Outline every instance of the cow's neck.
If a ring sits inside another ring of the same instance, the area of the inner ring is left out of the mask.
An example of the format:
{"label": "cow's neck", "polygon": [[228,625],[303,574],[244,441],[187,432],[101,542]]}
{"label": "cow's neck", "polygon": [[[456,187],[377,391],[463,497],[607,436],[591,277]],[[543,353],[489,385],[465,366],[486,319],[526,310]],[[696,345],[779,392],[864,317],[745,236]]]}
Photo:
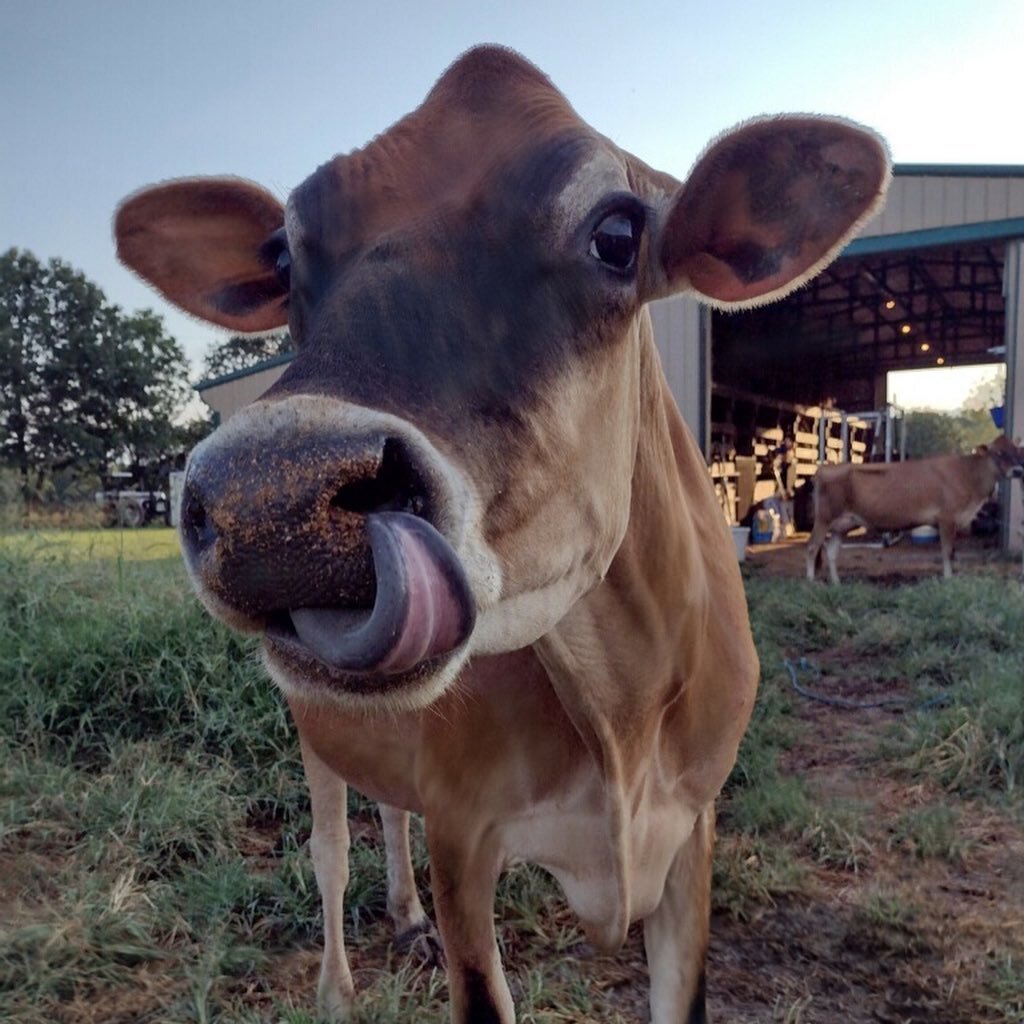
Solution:
{"label": "cow's neck", "polygon": [[[621,747],[643,749],[638,733],[651,728],[652,708],[666,705],[677,697],[678,681],[692,674],[692,650],[679,640],[686,634],[698,635],[706,610],[708,581],[695,520],[709,513],[704,485],[707,474],[702,460],[686,434],[664,379],[647,323],[640,344],[640,421],[632,482],[630,523],[604,580],[583,598],[537,646],[538,654],[556,681],[556,688],[587,745],[600,761],[607,755],[607,743],[600,738],[606,722]],[[688,480],[695,459],[699,461],[699,480]]]}
{"label": "cow's neck", "polygon": [[[628,926],[631,867],[630,825],[636,816],[661,800],[679,802],[679,785],[688,789],[690,801],[698,807],[713,797],[725,776],[712,765],[706,785],[683,777],[682,753],[691,742],[710,747],[716,737],[696,735],[703,726],[720,735],[723,722],[703,723],[699,713],[702,691],[714,684],[708,665],[717,656],[725,657],[724,673],[734,670],[727,653],[698,646],[692,639],[710,634],[715,648],[735,632],[743,683],[737,693],[739,729],[746,723],[756,671],[734,551],[723,552],[720,513],[702,457],[685,430],[665,382],[647,320],[640,345],[640,439],[634,465],[630,523],[605,580],[589,594],[535,647],[559,697],[604,778],[610,838],[614,845],[622,928]],[[724,575],[725,605],[713,593],[712,577]],[[709,624],[715,613],[723,615],[720,634]]]}

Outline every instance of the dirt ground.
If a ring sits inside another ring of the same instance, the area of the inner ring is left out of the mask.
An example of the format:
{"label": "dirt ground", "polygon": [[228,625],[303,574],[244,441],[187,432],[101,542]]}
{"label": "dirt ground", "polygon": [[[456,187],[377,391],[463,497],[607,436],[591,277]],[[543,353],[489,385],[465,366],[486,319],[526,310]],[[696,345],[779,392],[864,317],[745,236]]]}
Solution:
{"label": "dirt ground", "polygon": [[[837,566],[840,578],[863,579],[878,583],[905,582],[942,575],[942,558],[938,542],[927,544],[912,544],[908,533],[892,546],[884,547],[876,536],[869,536],[862,530],[852,533],[838,555]],[[747,560],[752,570],[770,576],[803,578],[805,574],[805,552],[808,533],[797,533],[792,537],[775,543],[747,545]],[[1021,559],[1001,556],[995,539],[966,536],[957,539],[953,560],[954,572],[998,574],[1009,576],[1021,574]],[[818,570],[818,579],[827,579],[827,569],[823,563]]]}
{"label": "dirt ground", "polygon": [[712,1019],[733,1024],[773,1021],[814,1024],[883,1022],[887,1024],[971,1024],[1024,1021],[1022,995],[999,990],[999,959],[1011,951],[1018,980],[1024,945],[1024,833],[1005,817],[985,806],[958,803],[958,840],[963,846],[963,859],[920,858],[900,839],[898,822],[909,810],[942,804],[944,794],[913,782],[900,782],[886,775],[884,766],[866,756],[897,711],[880,709],[850,713],[808,702],[798,710],[807,727],[787,757],[786,771],[802,778],[812,793],[860,807],[865,824],[856,865],[814,866],[810,885],[796,896],[778,901],[753,922],[741,923],[720,917],[713,924],[709,966],[709,991]]}

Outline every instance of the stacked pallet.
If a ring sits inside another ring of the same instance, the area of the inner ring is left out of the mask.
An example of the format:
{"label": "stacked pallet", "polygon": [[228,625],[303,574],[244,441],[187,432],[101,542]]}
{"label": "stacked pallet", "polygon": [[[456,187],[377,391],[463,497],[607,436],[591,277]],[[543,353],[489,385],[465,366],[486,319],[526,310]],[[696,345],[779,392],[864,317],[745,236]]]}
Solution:
{"label": "stacked pallet", "polygon": [[789,497],[814,474],[821,462],[864,462],[870,451],[873,427],[868,421],[826,405],[806,406],[771,399],[715,384],[712,389],[710,470],[727,521],[736,523],[745,517],[752,506],[781,493]]}

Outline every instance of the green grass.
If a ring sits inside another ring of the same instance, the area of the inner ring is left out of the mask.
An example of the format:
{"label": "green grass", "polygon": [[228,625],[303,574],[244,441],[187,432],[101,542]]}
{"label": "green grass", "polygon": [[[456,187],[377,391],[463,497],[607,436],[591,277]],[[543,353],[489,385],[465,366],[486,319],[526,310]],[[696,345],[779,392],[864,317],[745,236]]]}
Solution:
{"label": "green grass", "polygon": [[[311,1023],[312,982],[285,984],[280,964],[320,946],[319,900],[305,845],[311,818],[296,742],[284,703],[264,677],[253,644],[212,623],[191,594],[170,529],[0,535],[0,1011],[0,1019],[24,1023],[105,1020]],[[734,923],[756,922],[787,901],[812,899],[816,871],[871,877],[881,855],[963,866],[974,854],[953,801],[976,800],[1023,821],[1024,741],[1024,595],[1008,580],[962,578],[890,589],[853,583],[836,588],[754,578],[746,580],[763,679],[752,723],[722,804],[714,896],[715,912]],[[920,702],[944,693],[943,705],[895,716],[883,739],[862,750],[865,766],[932,789],[943,798],[902,810],[882,837],[872,835],[872,812],[855,801],[824,797],[785,764],[808,733],[782,660],[802,655],[821,664],[819,687],[839,686],[852,672]],[[629,1020],[581,977],[572,953],[582,938],[552,879],[538,868],[521,866],[503,876],[499,887],[499,932],[523,1021]],[[354,835],[347,909],[351,945],[372,944],[383,954],[359,972],[359,1021],[444,1020],[444,978],[387,955],[384,875],[379,838],[365,827]],[[852,905],[845,926],[851,944],[902,954],[927,946],[915,907],[882,887]],[[991,1006],[1011,1006],[1022,959],[996,948],[985,991]],[[765,1010],[764,1019],[801,1020],[819,1006],[798,993]],[[420,826],[416,826],[416,869],[425,890],[427,868]],[[89,1017],[84,1008],[127,1006],[120,1017]],[[353,794],[349,810],[365,823],[372,806]]]}
{"label": "green grass", "polygon": [[960,814],[956,808],[943,804],[934,804],[911,809],[900,815],[891,829],[890,844],[919,859],[938,858],[959,865],[965,865],[972,845],[971,840],[963,835],[960,828]]}
{"label": "green grass", "polygon": [[0,553],[7,551],[30,557],[34,560],[45,559],[63,560],[69,558],[86,561],[96,559],[123,559],[131,562],[160,560],[181,557],[177,530],[160,525],[152,525],[141,529],[128,530],[117,528],[86,528],[71,530],[48,529],[0,531]]}
{"label": "green grass", "polygon": [[826,670],[813,688],[824,692],[845,678],[864,678],[891,687],[891,694],[906,700],[907,713],[892,731],[882,753],[910,773],[960,793],[997,801],[1019,816],[1024,812],[1024,702],[1021,698],[1021,681],[1024,677],[1024,588],[1002,577],[963,577],[950,581],[932,580],[896,588],[881,588],[862,583],[808,587],[801,581],[749,579],[747,585],[752,625],[762,664],[762,689],[731,785],[740,788],[753,779],[760,785],[773,777],[775,759],[792,741],[791,711],[802,699],[792,688],[783,660],[806,657]]}

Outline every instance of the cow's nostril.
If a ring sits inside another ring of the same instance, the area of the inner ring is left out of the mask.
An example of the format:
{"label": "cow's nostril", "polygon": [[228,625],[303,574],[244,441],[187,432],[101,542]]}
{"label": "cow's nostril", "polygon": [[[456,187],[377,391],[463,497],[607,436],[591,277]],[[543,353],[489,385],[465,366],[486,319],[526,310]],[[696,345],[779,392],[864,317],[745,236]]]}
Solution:
{"label": "cow's nostril", "polygon": [[397,440],[389,439],[385,442],[380,464],[374,476],[351,481],[340,487],[331,500],[331,507],[362,515],[384,511],[402,511],[429,519],[430,513],[427,487],[409,458],[403,445]]}
{"label": "cow's nostril", "polygon": [[186,482],[182,501],[181,514],[181,529],[184,542],[195,556],[210,546],[215,539],[215,531],[210,521],[204,504],[195,487]]}

